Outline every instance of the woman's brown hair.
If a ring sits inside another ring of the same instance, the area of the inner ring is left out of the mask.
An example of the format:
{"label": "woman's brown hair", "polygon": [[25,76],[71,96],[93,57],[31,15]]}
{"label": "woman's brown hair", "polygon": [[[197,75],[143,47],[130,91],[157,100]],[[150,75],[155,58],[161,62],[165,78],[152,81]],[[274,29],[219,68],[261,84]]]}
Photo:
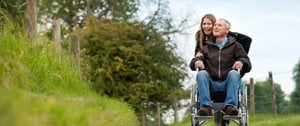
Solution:
{"label": "woman's brown hair", "polygon": [[208,38],[212,37],[212,33],[209,35],[205,35],[205,34],[202,28],[202,24],[204,19],[205,18],[209,19],[213,24],[216,22],[216,19],[214,15],[212,14],[207,14],[202,17],[199,29],[196,33],[195,36],[196,43],[195,54],[195,56],[197,52],[201,50],[200,49],[204,46],[205,43],[204,43],[206,39],[206,37]]}

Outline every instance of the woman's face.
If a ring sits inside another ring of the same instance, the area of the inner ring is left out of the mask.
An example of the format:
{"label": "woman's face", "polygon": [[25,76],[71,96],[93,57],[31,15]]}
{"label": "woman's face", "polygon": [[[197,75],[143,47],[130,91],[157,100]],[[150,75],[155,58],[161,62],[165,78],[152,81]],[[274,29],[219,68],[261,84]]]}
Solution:
{"label": "woman's face", "polygon": [[204,31],[205,35],[208,35],[212,33],[213,27],[213,22],[207,18],[204,18],[201,26],[203,31]]}

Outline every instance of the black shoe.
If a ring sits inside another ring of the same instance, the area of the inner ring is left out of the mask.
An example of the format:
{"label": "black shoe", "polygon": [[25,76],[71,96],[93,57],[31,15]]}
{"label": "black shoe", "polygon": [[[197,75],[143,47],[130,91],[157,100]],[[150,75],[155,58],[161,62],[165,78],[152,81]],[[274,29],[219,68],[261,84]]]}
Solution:
{"label": "black shoe", "polygon": [[233,106],[229,105],[227,107],[226,105],[225,114],[228,115],[238,115],[238,109]]}
{"label": "black shoe", "polygon": [[212,116],[212,110],[210,106],[205,106],[201,108],[198,110],[198,115],[203,116]]}

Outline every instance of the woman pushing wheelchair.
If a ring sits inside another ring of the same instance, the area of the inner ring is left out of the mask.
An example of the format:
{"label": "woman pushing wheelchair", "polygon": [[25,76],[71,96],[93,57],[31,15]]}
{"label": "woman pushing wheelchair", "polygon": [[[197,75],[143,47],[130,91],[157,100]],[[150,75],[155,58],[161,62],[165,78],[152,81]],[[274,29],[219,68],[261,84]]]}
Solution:
{"label": "woman pushing wheelchair", "polygon": [[[201,116],[212,116],[212,106],[210,92],[213,91],[222,91],[226,92],[226,97],[224,102],[225,114],[228,115],[238,115],[238,95],[239,87],[241,82],[241,78],[243,75],[251,70],[251,63],[249,58],[247,55],[251,41],[250,37],[250,43],[246,43],[248,47],[244,45],[233,36],[227,34],[233,34],[229,31],[230,29],[230,22],[225,19],[218,19],[215,23],[211,22],[209,23],[210,20],[203,18],[201,25],[203,32],[211,30],[213,36],[210,36],[210,38],[206,38],[204,46],[200,45],[195,51],[195,58],[192,59],[190,65],[191,69],[194,70],[199,69],[196,79],[197,79],[200,105],[200,108],[197,113]],[[209,27],[205,28],[204,25],[211,25],[214,27],[209,30]],[[236,70],[240,69],[240,72]]]}

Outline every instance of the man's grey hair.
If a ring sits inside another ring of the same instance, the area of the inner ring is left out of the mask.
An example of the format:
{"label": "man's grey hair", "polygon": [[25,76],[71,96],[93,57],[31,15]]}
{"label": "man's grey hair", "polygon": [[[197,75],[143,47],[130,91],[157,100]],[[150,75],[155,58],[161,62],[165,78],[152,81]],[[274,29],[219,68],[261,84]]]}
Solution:
{"label": "man's grey hair", "polygon": [[227,28],[230,29],[231,25],[231,24],[228,20],[224,18],[221,18],[217,20],[223,20],[225,23]]}

